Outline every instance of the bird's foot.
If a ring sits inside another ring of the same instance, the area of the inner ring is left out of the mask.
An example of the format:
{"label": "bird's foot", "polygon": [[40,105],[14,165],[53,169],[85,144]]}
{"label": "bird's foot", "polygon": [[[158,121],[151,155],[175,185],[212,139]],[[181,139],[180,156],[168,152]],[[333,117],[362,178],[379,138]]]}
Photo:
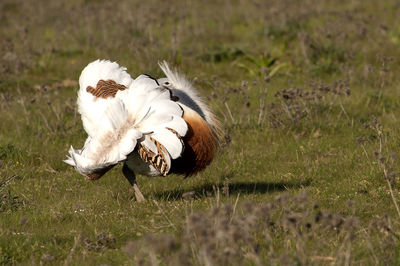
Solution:
{"label": "bird's foot", "polygon": [[143,195],[139,189],[139,188],[135,182],[133,186],[133,187],[135,195],[137,202],[140,202],[138,203],[146,201]]}

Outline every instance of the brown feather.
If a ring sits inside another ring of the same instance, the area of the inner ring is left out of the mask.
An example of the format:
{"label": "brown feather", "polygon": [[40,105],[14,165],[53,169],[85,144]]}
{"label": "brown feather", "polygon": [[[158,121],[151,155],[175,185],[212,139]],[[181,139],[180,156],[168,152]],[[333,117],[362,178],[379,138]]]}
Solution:
{"label": "brown feather", "polygon": [[112,168],[116,165],[111,165],[102,169],[99,169],[87,175],[87,177],[91,180],[96,180],[100,178],[101,177]]}
{"label": "brown feather", "polygon": [[90,93],[94,96],[98,98],[102,98],[115,97],[116,93],[120,90],[125,90],[127,87],[121,84],[116,83],[114,80],[99,80],[96,86],[96,88],[89,86],[85,90]]}
{"label": "brown feather", "polygon": [[182,156],[172,162],[171,172],[188,176],[196,173],[202,170],[212,162],[216,148],[216,142],[211,129],[207,122],[199,115],[191,110],[184,113],[183,117],[188,126],[187,134],[183,138],[185,149]]}

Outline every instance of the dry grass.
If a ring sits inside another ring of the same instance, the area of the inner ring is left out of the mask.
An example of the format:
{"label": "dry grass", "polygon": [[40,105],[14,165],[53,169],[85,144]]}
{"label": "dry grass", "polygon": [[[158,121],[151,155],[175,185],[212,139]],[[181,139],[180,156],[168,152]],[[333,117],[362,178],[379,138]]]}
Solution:
{"label": "dry grass", "polygon": [[[266,262],[273,264],[291,265],[296,264],[306,265],[313,264],[333,264],[346,265],[371,262],[387,264],[392,258],[381,258],[385,251],[373,248],[373,243],[390,250],[396,249],[400,235],[393,230],[389,219],[374,219],[368,224],[363,226],[358,218],[351,215],[347,216],[323,210],[316,204],[311,202],[306,194],[291,196],[285,193],[266,203],[244,202],[238,205],[237,201],[233,204],[221,204],[217,201],[213,207],[206,211],[187,214],[182,230],[173,235],[166,234],[156,235],[149,235],[138,240],[131,240],[122,248],[136,265],[157,265],[161,262],[167,265],[186,265],[190,264],[199,265],[245,265],[249,264],[262,265]],[[355,202],[349,201],[348,208],[355,208]]]}

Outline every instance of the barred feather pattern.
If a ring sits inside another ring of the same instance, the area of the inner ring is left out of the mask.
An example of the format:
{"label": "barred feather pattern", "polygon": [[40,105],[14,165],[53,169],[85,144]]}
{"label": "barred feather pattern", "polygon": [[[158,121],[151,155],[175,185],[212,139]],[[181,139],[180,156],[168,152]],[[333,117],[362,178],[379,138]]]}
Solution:
{"label": "barred feather pattern", "polygon": [[165,155],[167,152],[164,146],[156,140],[150,136],[150,140],[156,145],[157,150],[157,154],[149,150],[143,145],[139,145],[138,151],[141,158],[146,162],[148,162],[161,173],[161,175],[165,176],[169,173],[169,168]]}
{"label": "barred feather pattern", "polygon": [[94,96],[99,98],[103,98],[114,97],[119,90],[123,90],[127,89],[127,87],[121,84],[116,83],[114,80],[99,80],[96,86],[96,88],[91,87],[93,86],[87,86],[86,91],[90,93]]}
{"label": "barred feather pattern", "polygon": [[[138,144],[138,152],[143,161],[148,162],[155,168],[164,176],[165,176],[169,173],[170,168],[167,161],[165,157],[168,154],[164,146],[159,142],[150,136],[149,138],[155,145],[157,150],[157,154],[148,149],[147,149],[145,145]],[[170,128],[165,128],[168,130],[172,132],[178,138],[182,145],[182,153],[184,149],[184,142],[181,135],[176,131],[175,130]]]}

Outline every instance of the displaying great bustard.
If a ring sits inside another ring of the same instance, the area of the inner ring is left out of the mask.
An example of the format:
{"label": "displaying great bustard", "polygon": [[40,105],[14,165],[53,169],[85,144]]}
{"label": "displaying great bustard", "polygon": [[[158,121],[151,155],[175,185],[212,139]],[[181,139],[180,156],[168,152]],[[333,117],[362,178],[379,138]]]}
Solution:
{"label": "displaying great bustard", "polygon": [[123,173],[133,187],[137,201],[143,201],[144,198],[136,183],[135,173],[151,176],[165,176],[171,173],[181,174],[187,176],[200,171],[210,164],[214,156],[220,130],[219,123],[210,109],[201,98],[195,88],[181,75],[171,70],[165,62],[159,64],[166,77],[159,79],[155,79],[147,75],[141,75],[134,79],[126,72],[126,68],[120,67],[117,63],[104,60],[96,60],[84,68],[79,79],[78,103],[78,111],[81,115],[83,126],[88,135],[82,150],[75,150],[72,146],[65,162],[74,167],[81,174],[92,180],[98,179],[119,162],[123,162]]}

